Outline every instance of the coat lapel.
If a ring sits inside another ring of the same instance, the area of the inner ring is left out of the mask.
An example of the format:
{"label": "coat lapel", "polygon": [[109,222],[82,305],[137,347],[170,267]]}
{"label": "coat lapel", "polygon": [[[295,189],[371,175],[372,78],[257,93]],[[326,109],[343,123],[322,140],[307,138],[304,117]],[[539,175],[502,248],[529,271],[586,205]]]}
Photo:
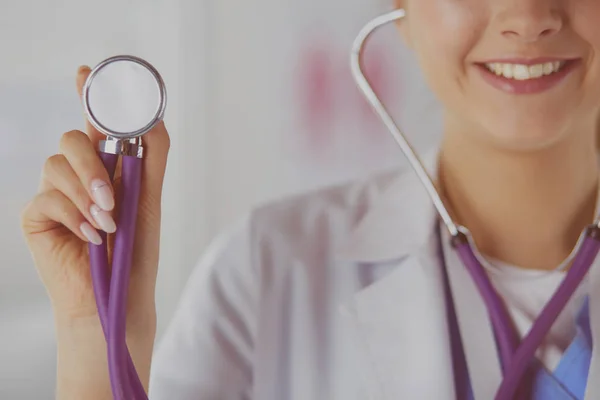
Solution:
{"label": "coat lapel", "polygon": [[[372,283],[356,292],[351,303],[343,307],[352,321],[353,333],[365,357],[364,370],[373,399],[384,400],[412,399],[429,400],[455,400],[455,386],[452,365],[452,351],[448,331],[444,285],[436,238],[437,219],[435,211],[427,195],[414,173],[410,171],[400,176],[381,194],[339,252],[342,257],[351,261],[350,265],[377,277]],[[424,156],[424,163],[431,173],[436,168],[437,150]]]}
{"label": "coat lapel", "polygon": [[[386,400],[409,399],[437,400],[454,399],[455,390],[450,341],[448,334],[448,323],[445,311],[444,287],[438,258],[432,253],[425,250],[403,260],[385,277],[368,287],[356,293],[352,309],[358,338],[362,343],[367,360],[369,379],[377,399]],[[431,383],[435,376],[435,384]]]}

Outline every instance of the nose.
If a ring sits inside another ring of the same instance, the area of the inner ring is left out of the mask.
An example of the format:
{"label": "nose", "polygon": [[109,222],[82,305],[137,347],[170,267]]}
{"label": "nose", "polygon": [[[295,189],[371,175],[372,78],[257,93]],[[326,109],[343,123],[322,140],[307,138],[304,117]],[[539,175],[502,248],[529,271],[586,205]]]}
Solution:
{"label": "nose", "polygon": [[561,30],[563,25],[563,16],[561,12],[555,5],[556,2],[547,0],[514,0],[510,1],[499,2],[496,4],[503,4],[496,15],[497,25],[502,35],[507,38],[521,41],[527,43],[535,42],[544,38],[552,36]]}

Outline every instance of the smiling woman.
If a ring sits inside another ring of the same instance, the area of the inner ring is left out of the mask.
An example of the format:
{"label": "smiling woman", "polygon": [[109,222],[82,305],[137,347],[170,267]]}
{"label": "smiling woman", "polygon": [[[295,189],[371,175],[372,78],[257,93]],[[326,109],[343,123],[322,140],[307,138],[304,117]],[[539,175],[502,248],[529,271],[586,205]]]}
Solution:
{"label": "smiling woman", "polygon": [[[230,231],[215,241],[195,270],[161,346],[152,354],[155,329],[154,291],[160,234],[160,198],[170,140],[164,124],[150,132],[138,226],[128,312],[127,344],[144,388],[150,384],[151,399],[315,399],[536,400],[559,399],[595,400],[600,398],[600,263],[594,260],[600,244],[598,221],[600,179],[597,147],[600,89],[600,3],[596,0],[396,0],[398,29],[415,56],[430,87],[444,107],[443,138],[439,149],[422,157],[445,208],[462,231],[446,230],[422,185],[423,175],[398,170],[256,207]],[[59,354],[58,399],[109,399],[105,346],[87,271],[85,223],[102,229],[99,212],[106,222],[114,205],[114,192],[89,137],[97,138],[97,132],[88,126],[89,136],[71,130],[61,139],[61,153],[47,160],[41,190],[24,212],[22,225],[41,277],[52,299],[56,317]],[[583,231],[587,235],[574,261],[569,257]],[[78,77],[80,89],[90,70],[83,68]]]}

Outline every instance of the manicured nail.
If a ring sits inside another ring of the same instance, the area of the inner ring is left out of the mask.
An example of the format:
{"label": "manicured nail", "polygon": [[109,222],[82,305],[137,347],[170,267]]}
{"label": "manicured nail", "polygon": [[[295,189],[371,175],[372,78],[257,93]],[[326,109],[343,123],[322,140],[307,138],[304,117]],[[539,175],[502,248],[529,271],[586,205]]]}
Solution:
{"label": "manicured nail", "polygon": [[102,240],[100,236],[96,230],[87,222],[83,222],[80,226],[80,229],[84,236],[92,243],[96,245],[100,245],[102,242]]}
{"label": "manicured nail", "polygon": [[107,212],[103,210],[96,204],[92,204],[90,208],[90,212],[93,217],[95,221],[101,229],[108,233],[114,233],[116,230],[116,225],[111,215]]}
{"label": "manicured nail", "polygon": [[112,192],[109,185],[107,183],[100,180],[94,180],[92,183],[91,188],[94,200],[97,205],[102,209],[106,211],[111,211],[114,206],[114,200]]}

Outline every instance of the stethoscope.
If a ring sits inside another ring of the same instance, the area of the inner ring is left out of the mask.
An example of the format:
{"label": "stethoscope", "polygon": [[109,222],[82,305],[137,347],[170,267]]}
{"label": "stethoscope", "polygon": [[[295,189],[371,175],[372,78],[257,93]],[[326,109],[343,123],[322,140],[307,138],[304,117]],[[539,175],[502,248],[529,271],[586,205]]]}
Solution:
{"label": "stethoscope", "polygon": [[373,19],[361,30],[353,45],[351,56],[351,67],[353,76],[358,86],[386,126],[401,149],[432,201],[441,219],[451,235],[451,244],[473,280],[486,306],[495,334],[503,374],[503,378],[495,396],[495,400],[512,400],[521,396],[519,390],[521,382],[528,369],[537,349],[562,310],[585,277],[600,249],[600,219],[597,219],[583,231],[575,247],[569,256],[557,269],[562,270],[571,264],[569,271],[524,338],[520,340],[501,297],[497,294],[486,273],[486,269],[493,270],[493,266],[486,261],[477,250],[468,229],[455,223],[451,217],[434,185],[432,180],[416,153],[371,87],[361,68],[362,50],[367,39],[378,28],[389,23],[403,18],[407,15],[403,9],[398,9]]}
{"label": "stethoscope", "polygon": [[[141,182],[143,150],[141,137],[163,119],[166,106],[166,88],[160,75],[152,65],[137,57],[123,55],[106,59],[95,67],[88,76],[83,89],[83,106],[88,119],[96,129],[107,136],[99,145],[100,156],[112,182],[120,156],[122,162],[120,199],[112,258],[109,263],[105,232],[99,231],[102,238],[102,245],[88,245],[92,280],[98,312],[107,345],[108,367],[114,400],[144,400],[148,398],[136,370],[126,345],[126,308]],[[129,97],[135,97],[134,101],[125,101]]]}
{"label": "stethoscope", "polygon": [[[108,137],[99,143],[100,156],[112,180],[120,157],[122,157],[122,187],[112,260],[109,264],[105,233],[99,231],[103,240],[101,245],[89,245],[91,273],[99,316],[107,344],[108,366],[114,400],[146,400],[148,397],[137,373],[126,344],[126,308],[142,170],[143,147],[141,137],[163,119],[166,106],[166,89],[161,76],[151,64],[137,57],[123,55],[109,58],[97,65],[89,75],[83,89],[84,110],[91,124]],[[375,18],[362,29],[354,43],[351,56],[351,69],[357,84],[380,117],[396,141],[423,185],[451,236],[451,244],[471,276],[487,308],[495,333],[504,376],[496,395],[496,400],[512,400],[534,354],[555,320],[586,275],[600,249],[600,219],[585,229],[572,252],[558,269],[564,269],[572,262],[570,270],[524,339],[520,341],[501,298],[497,294],[486,274],[486,269],[494,269],[479,253],[467,228],[458,225],[453,221],[422,162],[372,89],[361,68],[362,49],[367,38],[379,27],[405,17],[405,10],[399,9]],[[127,90],[148,94],[148,82],[155,96],[150,96],[153,103],[144,112],[138,113],[133,123],[120,116],[111,120],[111,114],[99,110],[108,103],[105,83],[111,81],[111,74],[116,76],[128,70],[146,78],[143,87],[135,87],[139,82],[127,81]]]}

